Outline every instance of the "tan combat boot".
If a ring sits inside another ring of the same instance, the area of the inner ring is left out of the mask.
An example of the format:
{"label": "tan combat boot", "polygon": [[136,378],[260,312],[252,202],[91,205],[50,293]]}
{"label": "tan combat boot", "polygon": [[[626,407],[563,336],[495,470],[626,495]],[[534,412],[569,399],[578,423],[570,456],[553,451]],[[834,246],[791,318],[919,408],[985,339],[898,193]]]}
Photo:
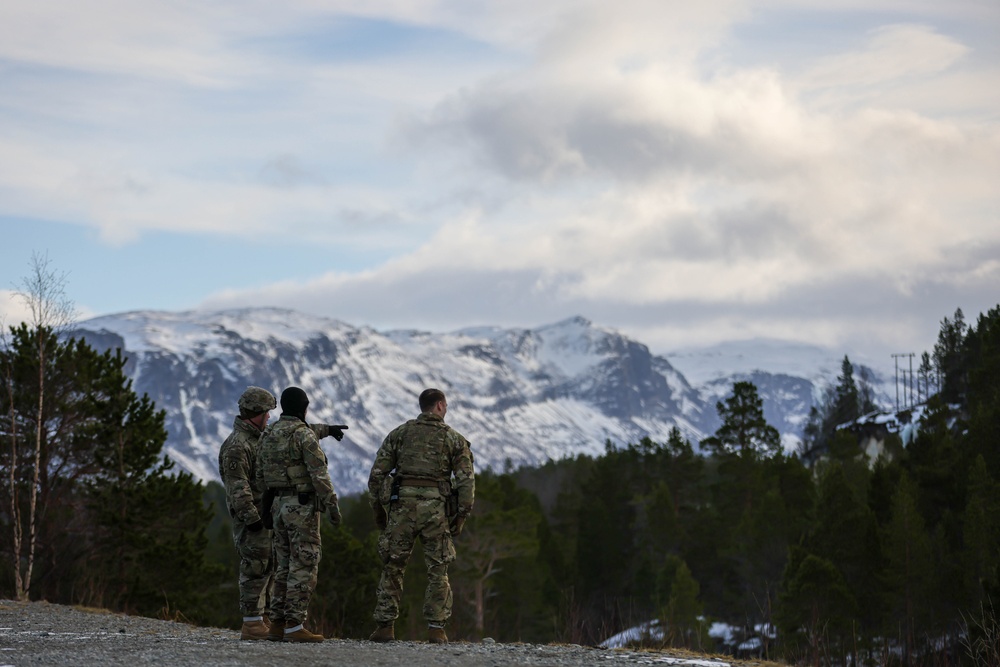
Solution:
{"label": "tan combat boot", "polygon": [[257,621],[245,621],[242,626],[241,631],[241,640],[265,640],[268,636],[268,629],[266,625],[261,619]]}
{"label": "tan combat boot", "polygon": [[431,643],[443,644],[448,643],[448,639],[443,627],[429,626],[428,629],[428,641]]}
{"label": "tan combat boot", "polygon": [[293,643],[305,643],[322,642],[324,639],[323,635],[312,633],[303,626],[293,632],[284,632],[283,641]]}
{"label": "tan combat boot", "polygon": [[284,637],[285,622],[282,620],[272,620],[267,635],[266,639],[270,641],[282,641]]}
{"label": "tan combat boot", "polygon": [[388,642],[394,640],[394,625],[391,623],[385,625],[380,624],[376,630],[370,635],[369,640],[375,642]]}

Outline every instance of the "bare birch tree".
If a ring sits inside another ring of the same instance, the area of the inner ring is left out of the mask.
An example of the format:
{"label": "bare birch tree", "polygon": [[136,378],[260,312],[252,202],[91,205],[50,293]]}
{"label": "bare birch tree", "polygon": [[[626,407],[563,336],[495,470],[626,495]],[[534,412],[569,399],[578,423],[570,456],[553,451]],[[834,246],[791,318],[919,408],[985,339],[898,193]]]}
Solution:
{"label": "bare birch tree", "polygon": [[16,596],[18,600],[28,600],[35,557],[38,509],[37,505],[41,471],[45,406],[46,351],[51,338],[56,337],[74,321],[76,313],[75,306],[65,293],[66,275],[52,269],[47,255],[33,253],[28,274],[15,292],[28,309],[38,365],[38,398],[35,424],[34,445],[32,449],[31,482],[28,488],[27,529],[27,543],[25,544],[22,528],[23,517],[16,488],[17,448],[18,443],[17,420],[14,405],[14,383],[9,365],[5,370],[5,383],[10,403],[11,422],[8,434],[11,446],[10,485],[14,537],[13,552]]}
{"label": "bare birch tree", "polygon": [[[18,596],[25,588],[22,582],[22,575],[21,568],[17,566],[20,560],[22,536],[20,506],[17,493],[18,439],[18,425],[16,415],[14,393],[13,366],[5,354],[0,359],[3,363],[2,371],[5,397],[9,410],[9,423],[5,429],[10,447],[10,456],[7,480],[9,484],[9,514],[12,532],[12,545],[13,571],[15,579],[15,590]],[[10,350],[6,327],[6,322],[0,317],[0,351]]]}
{"label": "bare birch tree", "polygon": [[467,528],[463,531],[461,545],[462,552],[459,568],[468,578],[472,585],[471,601],[474,609],[475,630],[478,637],[482,637],[485,631],[486,606],[493,577],[501,571],[500,561],[513,558],[530,558],[537,555],[539,547],[537,532],[539,517],[525,512],[523,508],[504,510],[497,508],[470,516]]}

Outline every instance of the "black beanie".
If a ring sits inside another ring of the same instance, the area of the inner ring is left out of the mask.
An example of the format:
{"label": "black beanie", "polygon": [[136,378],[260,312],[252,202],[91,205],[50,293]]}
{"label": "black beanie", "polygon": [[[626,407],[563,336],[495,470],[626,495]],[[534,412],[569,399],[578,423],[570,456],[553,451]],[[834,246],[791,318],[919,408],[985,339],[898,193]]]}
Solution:
{"label": "black beanie", "polygon": [[300,388],[292,386],[285,389],[282,393],[280,399],[280,403],[282,410],[282,415],[286,415],[293,416],[305,421],[305,415],[309,402],[308,398],[305,392]]}

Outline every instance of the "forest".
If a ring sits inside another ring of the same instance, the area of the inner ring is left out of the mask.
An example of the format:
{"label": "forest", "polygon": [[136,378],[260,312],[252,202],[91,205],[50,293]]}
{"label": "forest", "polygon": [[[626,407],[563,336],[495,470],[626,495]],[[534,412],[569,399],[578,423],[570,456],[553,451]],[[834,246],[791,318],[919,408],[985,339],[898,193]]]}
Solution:
{"label": "forest", "polygon": [[[551,461],[540,467],[478,472],[475,510],[456,544],[458,558],[450,570],[456,609],[448,631],[452,639],[596,644],[623,630],[639,626],[635,641],[650,646],[744,653],[800,664],[939,665],[996,663],[1000,645],[1000,580],[1000,305],[968,324],[960,310],[942,320],[935,349],[924,355],[942,381],[922,407],[920,429],[910,442],[886,431],[874,455],[852,423],[873,408],[846,355],[836,384],[812,413],[802,452],[782,452],[776,430],[766,423],[754,384],[740,381],[717,407],[722,425],[714,435],[694,444],[675,430],[666,442],[642,441],[618,448],[608,443],[602,455]],[[165,413],[132,390],[120,351],[97,352],[84,341],[59,335],[59,317],[6,329],[0,342],[0,596],[89,606],[223,627],[239,627],[235,555],[221,485],[200,483],[163,456]],[[367,498],[343,497],[344,525],[323,525],[323,556],[309,624],[329,637],[368,637],[380,566]],[[418,548],[409,565],[397,637],[422,637],[423,564]]]}

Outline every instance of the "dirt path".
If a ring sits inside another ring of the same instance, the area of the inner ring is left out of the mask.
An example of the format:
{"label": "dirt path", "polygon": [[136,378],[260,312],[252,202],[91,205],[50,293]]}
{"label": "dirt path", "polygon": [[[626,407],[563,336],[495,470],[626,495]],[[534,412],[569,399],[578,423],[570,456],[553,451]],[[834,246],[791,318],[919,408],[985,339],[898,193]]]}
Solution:
{"label": "dirt path", "polygon": [[123,667],[193,665],[208,667],[236,666],[313,667],[318,665],[408,667],[497,667],[505,665],[550,666],[576,665],[618,667],[650,664],[707,667],[746,667],[763,664],[673,653],[598,649],[572,645],[547,645],[455,642],[444,646],[402,641],[381,645],[365,641],[333,639],[311,645],[240,641],[238,632],[226,629],[201,628],[184,624],[39,602],[27,603],[0,600],[0,667],[22,667],[38,665],[106,665]]}

